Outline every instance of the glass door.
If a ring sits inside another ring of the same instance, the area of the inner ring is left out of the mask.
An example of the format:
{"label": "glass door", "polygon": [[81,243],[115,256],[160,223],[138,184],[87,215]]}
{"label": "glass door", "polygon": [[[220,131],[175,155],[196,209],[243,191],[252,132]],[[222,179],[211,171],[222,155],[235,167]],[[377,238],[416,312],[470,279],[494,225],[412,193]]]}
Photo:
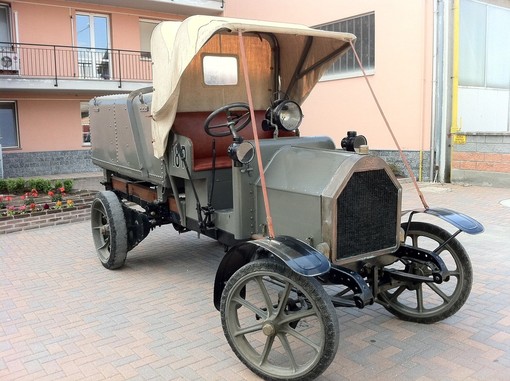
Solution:
{"label": "glass door", "polygon": [[79,74],[80,78],[87,78],[110,79],[111,75],[111,69],[109,53],[109,23],[108,16],[104,15],[79,13],[76,16],[76,23],[78,54],[78,58]]}

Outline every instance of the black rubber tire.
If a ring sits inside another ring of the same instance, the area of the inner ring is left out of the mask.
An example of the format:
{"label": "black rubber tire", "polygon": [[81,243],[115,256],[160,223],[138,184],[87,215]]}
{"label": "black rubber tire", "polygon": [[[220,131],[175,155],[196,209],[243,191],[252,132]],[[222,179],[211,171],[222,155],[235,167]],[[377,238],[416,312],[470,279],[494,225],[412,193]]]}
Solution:
{"label": "black rubber tire", "polygon": [[[468,255],[463,247],[457,239],[453,238],[439,253],[450,272],[450,281],[439,284],[422,283],[408,287],[402,286],[392,290],[379,293],[378,298],[387,310],[402,320],[420,323],[429,324],[443,320],[453,315],[463,306],[470,294],[473,278],[472,266]],[[406,239],[411,241],[414,247],[424,248],[419,244],[420,238],[437,247],[444,242],[451,236],[449,232],[435,225],[423,222],[411,222]],[[416,299],[416,306],[412,307],[413,299],[413,292]],[[407,222],[401,225],[405,232],[407,228]],[[425,304],[427,295],[430,307]],[[426,249],[432,251],[432,248],[426,247]],[[432,304],[437,300],[437,305]]]}
{"label": "black rubber tire", "polygon": [[[220,306],[222,325],[227,341],[238,358],[257,375],[267,380],[311,380],[320,375],[332,362],[337,352],[339,339],[339,328],[338,317],[329,297],[319,282],[315,279],[299,275],[280,262],[268,259],[261,259],[247,264],[238,270],[227,282],[223,291]],[[303,361],[298,357],[303,351]],[[241,332],[243,328],[248,327],[248,331]]]}
{"label": "black rubber tire", "polygon": [[108,269],[116,269],[122,267],[126,260],[128,249],[127,227],[121,203],[116,194],[110,191],[102,191],[98,193],[91,206],[91,225],[94,244],[99,258],[103,266]]}

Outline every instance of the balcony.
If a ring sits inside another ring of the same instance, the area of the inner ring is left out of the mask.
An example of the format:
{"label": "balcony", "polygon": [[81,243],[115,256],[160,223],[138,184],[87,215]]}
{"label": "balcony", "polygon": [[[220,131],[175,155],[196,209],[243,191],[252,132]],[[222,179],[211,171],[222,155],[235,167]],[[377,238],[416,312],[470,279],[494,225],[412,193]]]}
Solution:
{"label": "balcony", "polygon": [[129,91],[148,86],[152,80],[152,67],[149,52],[112,49],[95,49],[83,47],[54,45],[0,43],[0,89],[17,91],[22,90],[26,91],[55,90],[79,92],[110,92]]}
{"label": "balcony", "polygon": [[202,14],[203,15],[217,15],[222,13],[224,8],[224,0],[101,0],[100,2],[97,0],[80,0],[80,2],[114,6],[118,7],[148,10],[156,12],[181,14],[186,15]]}

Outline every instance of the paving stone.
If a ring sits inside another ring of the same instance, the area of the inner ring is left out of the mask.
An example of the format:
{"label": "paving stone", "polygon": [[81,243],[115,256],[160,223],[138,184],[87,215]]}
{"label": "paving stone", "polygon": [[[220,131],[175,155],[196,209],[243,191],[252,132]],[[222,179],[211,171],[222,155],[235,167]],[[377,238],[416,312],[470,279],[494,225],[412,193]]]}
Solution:
{"label": "paving stone", "polygon": [[[81,380],[259,380],[235,356],[224,338],[219,314],[211,302],[215,271],[224,253],[223,248],[208,238],[197,239],[195,233],[177,234],[170,226],[156,229],[130,253],[124,268],[114,271],[105,270],[96,257],[90,232],[90,221],[74,223],[3,235],[0,240],[0,380],[62,379]],[[318,380],[474,380],[507,380],[510,365],[510,268],[508,260],[510,241],[510,209],[499,202],[510,197],[510,190],[498,188],[468,187],[456,185],[423,184],[423,192],[430,206],[445,207],[473,216],[485,224],[486,233],[475,236],[462,234],[458,237],[471,257],[475,274],[471,297],[456,315],[434,325],[421,325],[398,320],[380,305],[369,306],[364,309],[336,309],[340,325],[340,344],[335,360]],[[404,209],[422,207],[411,184],[404,184]],[[439,219],[421,215],[420,219],[429,221],[452,231],[451,227]]]}

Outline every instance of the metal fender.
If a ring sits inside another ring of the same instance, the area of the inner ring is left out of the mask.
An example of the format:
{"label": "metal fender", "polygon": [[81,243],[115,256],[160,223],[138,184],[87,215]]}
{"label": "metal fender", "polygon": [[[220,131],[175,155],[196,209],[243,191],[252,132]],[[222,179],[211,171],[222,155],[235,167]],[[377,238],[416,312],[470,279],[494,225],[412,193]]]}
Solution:
{"label": "metal fender", "polygon": [[454,226],[460,230],[472,235],[481,233],[485,230],[482,224],[473,218],[466,215],[449,209],[443,208],[428,208],[426,209],[418,209],[404,212],[404,214],[411,212],[411,216],[416,213],[423,213],[437,217],[449,223]]}
{"label": "metal fender", "polygon": [[280,259],[291,269],[297,273],[306,276],[312,277],[321,275],[329,272],[331,265],[328,259],[321,253],[307,244],[295,238],[288,236],[279,236],[271,239],[266,238],[244,242],[230,248],[222,260],[217,270],[214,287],[214,305],[219,311],[221,296],[225,284],[234,273],[243,266],[251,261],[264,256],[270,253]]}

